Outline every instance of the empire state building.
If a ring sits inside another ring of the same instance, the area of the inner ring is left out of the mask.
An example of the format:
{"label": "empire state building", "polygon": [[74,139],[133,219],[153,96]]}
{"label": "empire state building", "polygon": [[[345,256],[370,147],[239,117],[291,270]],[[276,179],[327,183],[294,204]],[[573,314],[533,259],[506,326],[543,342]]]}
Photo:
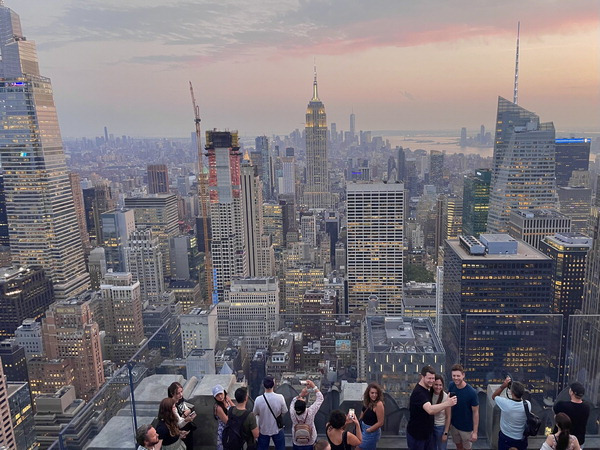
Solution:
{"label": "empire state building", "polygon": [[80,293],[89,287],[89,276],[86,270],[81,240],[52,91],[51,81],[39,73],[35,44],[23,37],[19,16],[0,2],[0,160],[4,175],[4,188],[8,220],[10,248],[13,263],[25,266],[39,265],[43,267],[52,280],[57,299],[65,299]]}
{"label": "empire state building", "polygon": [[303,203],[310,209],[327,209],[332,207],[332,198],[330,190],[327,151],[327,127],[325,109],[323,104],[318,96],[316,70],[313,85],[313,96],[308,105],[306,115],[305,135],[306,143],[306,157],[307,165],[306,184],[303,197]]}

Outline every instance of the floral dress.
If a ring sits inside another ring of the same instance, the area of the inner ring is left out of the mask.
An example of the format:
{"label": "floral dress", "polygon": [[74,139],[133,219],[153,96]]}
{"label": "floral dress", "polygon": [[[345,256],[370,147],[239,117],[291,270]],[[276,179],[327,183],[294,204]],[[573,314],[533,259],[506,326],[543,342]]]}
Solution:
{"label": "floral dress", "polygon": [[217,408],[220,407],[216,404],[215,403],[214,412],[214,416],[218,423],[217,434],[217,441],[216,450],[223,450],[222,436],[223,430],[226,424],[226,423],[221,420],[217,414]]}

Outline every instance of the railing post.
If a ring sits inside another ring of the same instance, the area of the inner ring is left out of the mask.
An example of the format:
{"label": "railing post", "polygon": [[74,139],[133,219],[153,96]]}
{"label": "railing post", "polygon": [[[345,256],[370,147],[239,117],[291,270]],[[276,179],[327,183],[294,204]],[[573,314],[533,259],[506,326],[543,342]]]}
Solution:
{"label": "railing post", "polygon": [[132,371],[136,363],[130,360],[127,364],[128,374],[129,375],[130,393],[132,412],[134,427],[134,436],[138,427],[136,411],[134,388],[133,374]]}
{"label": "railing post", "polygon": [[59,446],[60,450],[66,450],[66,448],[64,444],[63,439],[62,432],[59,432],[58,439]]}

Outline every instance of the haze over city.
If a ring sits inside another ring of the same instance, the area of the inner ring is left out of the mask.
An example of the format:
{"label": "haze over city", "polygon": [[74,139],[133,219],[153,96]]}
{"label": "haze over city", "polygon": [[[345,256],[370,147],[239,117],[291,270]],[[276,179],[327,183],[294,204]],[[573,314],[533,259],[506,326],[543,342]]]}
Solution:
{"label": "haze over city", "polygon": [[52,81],[63,137],[101,135],[100,123],[107,125],[111,132],[136,136],[188,136],[193,127],[187,80],[194,82],[205,128],[239,128],[241,135],[284,134],[303,126],[305,105],[312,88],[313,62],[316,58],[320,95],[328,109],[328,122],[338,122],[340,129],[347,129],[348,114],[355,111],[358,130],[459,130],[463,125],[473,130],[483,123],[491,127],[494,121],[497,95],[512,98],[517,21],[521,22],[519,103],[555,124],[557,130],[599,132],[600,76],[600,20],[597,2],[590,0],[562,2],[478,2],[292,1],[288,0],[230,1],[135,0],[131,1],[21,0],[17,2],[6,0],[6,6],[19,9],[27,39],[37,41],[40,64]]}

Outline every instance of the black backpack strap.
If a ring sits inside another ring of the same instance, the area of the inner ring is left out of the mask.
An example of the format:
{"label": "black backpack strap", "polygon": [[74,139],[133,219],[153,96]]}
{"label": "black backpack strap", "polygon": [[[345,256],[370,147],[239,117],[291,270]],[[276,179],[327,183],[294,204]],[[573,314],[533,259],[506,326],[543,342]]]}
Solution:
{"label": "black backpack strap", "polygon": [[530,412],[528,407],[527,402],[526,400],[523,400],[524,410],[525,408],[526,418],[528,418],[530,416]]}

